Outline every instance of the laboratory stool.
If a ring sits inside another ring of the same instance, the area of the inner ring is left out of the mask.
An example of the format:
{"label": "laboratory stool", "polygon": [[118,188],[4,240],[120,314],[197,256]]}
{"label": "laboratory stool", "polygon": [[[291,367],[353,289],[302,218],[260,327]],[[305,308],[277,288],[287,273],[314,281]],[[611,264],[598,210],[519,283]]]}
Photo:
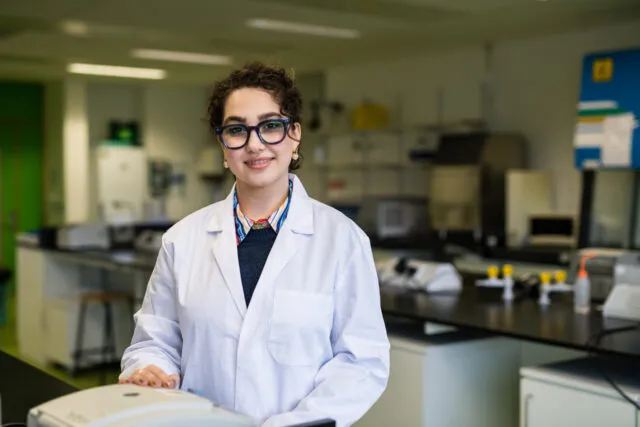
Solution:
{"label": "laboratory stool", "polygon": [[[101,377],[101,385],[106,384],[106,369],[108,362],[114,359],[119,359],[120,355],[117,354],[117,347],[114,321],[113,323],[112,309],[115,304],[122,302],[128,303],[132,317],[134,313],[134,298],[131,294],[115,292],[97,291],[99,292],[83,293],[79,298],[79,311],[76,335],[75,347],[72,356],[73,361],[68,373],[74,377],[77,373],[83,356],[98,354],[102,356]],[[90,349],[84,349],[83,344],[85,325],[87,318],[87,309],[90,304],[102,304],[104,312],[103,333],[103,343],[101,347]]]}

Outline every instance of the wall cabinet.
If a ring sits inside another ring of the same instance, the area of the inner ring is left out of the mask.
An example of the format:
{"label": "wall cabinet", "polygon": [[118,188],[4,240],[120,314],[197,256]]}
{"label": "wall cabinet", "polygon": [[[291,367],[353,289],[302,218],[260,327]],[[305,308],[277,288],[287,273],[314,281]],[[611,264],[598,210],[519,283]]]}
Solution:
{"label": "wall cabinet", "polygon": [[335,135],[328,135],[321,139],[315,163],[324,173],[323,179],[326,190],[325,198],[329,201],[350,201],[358,202],[367,197],[388,196],[427,196],[428,161],[420,160],[411,160],[411,154],[419,152],[427,157],[433,154],[437,147],[437,136],[421,131],[375,130],[377,131],[361,131]]}

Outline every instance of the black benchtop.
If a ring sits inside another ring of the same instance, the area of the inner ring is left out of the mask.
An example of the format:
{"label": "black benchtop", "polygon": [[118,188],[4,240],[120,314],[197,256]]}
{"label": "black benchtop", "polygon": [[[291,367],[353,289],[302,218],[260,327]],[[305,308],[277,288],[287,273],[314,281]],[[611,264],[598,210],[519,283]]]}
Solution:
{"label": "black benchtop", "polygon": [[[465,277],[463,291],[458,295],[428,294],[424,292],[385,287],[381,287],[381,304],[384,315],[424,322],[432,322],[480,332],[494,334],[581,350],[587,350],[587,342],[603,329],[637,325],[636,322],[604,318],[601,311],[594,305],[589,314],[578,314],[573,311],[572,299],[556,294],[551,295],[551,304],[546,307],[539,306],[536,300],[530,297],[523,297],[508,304],[501,300],[501,289],[478,288],[474,284],[475,277]],[[640,357],[640,327],[633,331],[623,332],[604,337],[601,341],[597,353]]]}
{"label": "black benchtop", "polygon": [[77,391],[75,387],[50,375],[43,371],[31,365],[4,352],[0,351],[0,400],[2,417],[0,424],[13,423],[25,423],[29,409],[58,397]]}
{"label": "black benchtop", "polygon": [[111,250],[101,250],[97,249],[83,250],[71,250],[52,248],[45,248],[30,244],[18,243],[20,247],[48,252],[63,259],[74,261],[84,264],[100,267],[140,270],[147,271],[151,271],[155,264],[157,257],[157,252],[151,251],[139,251],[131,249]]}

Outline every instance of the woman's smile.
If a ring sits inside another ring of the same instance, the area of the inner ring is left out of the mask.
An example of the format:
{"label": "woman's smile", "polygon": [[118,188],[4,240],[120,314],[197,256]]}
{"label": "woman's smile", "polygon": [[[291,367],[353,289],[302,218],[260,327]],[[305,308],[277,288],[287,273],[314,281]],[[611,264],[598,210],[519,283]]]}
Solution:
{"label": "woman's smile", "polygon": [[254,169],[263,169],[267,167],[268,167],[271,162],[271,161],[275,159],[274,157],[262,157],[254,159],[247,161],[245,161],[245,163],[249,168]]}

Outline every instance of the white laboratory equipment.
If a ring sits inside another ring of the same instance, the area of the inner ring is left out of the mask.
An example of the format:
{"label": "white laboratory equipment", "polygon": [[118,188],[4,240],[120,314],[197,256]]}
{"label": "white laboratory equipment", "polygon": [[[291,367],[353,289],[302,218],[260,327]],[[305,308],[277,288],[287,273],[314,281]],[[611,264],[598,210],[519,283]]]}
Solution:
{"label": "white laboratory equipment", "polygon": [[72,224],[61,227],[57,230],[56,239],[56,246],[61,249],[72,250],[101,249],[105,250],[110,248],[110,240],[109,229],[105,224],[99,223],[87,223],[83,224]]}
{"label": "white laboratory equipment", "polygon": [[[577,244],[578,224],[577,218],[573,215],[567,215],[556,213],[530,215],[528,219],[529,224],[528,229],[527,244],[532,247],[539,246],[548,247],[552,246],[568,248],[575,248]],[[524,193],[528,198],[528,191]]]}
{"label": "white laboratory equipment", "polygon": [[431,262],[414,259],[396,258],[381,260],[377,264],[377,269],[379,281],[382,286],[393,286],[430,292],[436,292],[459,293],[462,289],[462,280],[460,275],[452,264]]}
{"label": "white laboratory equipment", "polygon": [[[604,378],[594,366],[594,359],[583,358],[535,367],[525,367],[520,370],[520,427],[565,427],[569,426],[592,427],[612,426],[619,427],[640,427],[640,413],[637,408],[623,398]],[[616,364],[617,368],[607,367],[606,371],[631,399],[640,404],[640,380],[637,374],[640,365],[634,360],[635,366]]]}
{"label": "white laboratory equipment", "polygon": [[167,427],[171,426],[192,427],[254,427],[258,424],[249,417],[217,407],[209,400],[184,391],[143,387],[132,385],[119,384],[92,388],[77,392],[51,400],[31,409],[27,419],[27,427]]}
{"label": "white laboratory equipment", "polygon": [[618,318],[637,321],[640,321],[640,281],[634,283],[616,284],[612,290],[603,307],[603,314],[605,317]]}
{"label": "white laboratory equipment", "polygon": [[614,283],[605,302],[603,309],[603,315],[606,317],[618,318],[636,321],[640,321],[640,254],[636,252],[624,252],[618,258],[617,263],[614,269]]}
{"label": "white laboratory equipment", "polygon": [[141,220],[144,214],[144,208],[148,195],[147,158],[143,147],[106,145],[101,145],[95,149],[97,169],[97,202],[100,209],[99,217],[107,223],[114,224],[129,223]]}

